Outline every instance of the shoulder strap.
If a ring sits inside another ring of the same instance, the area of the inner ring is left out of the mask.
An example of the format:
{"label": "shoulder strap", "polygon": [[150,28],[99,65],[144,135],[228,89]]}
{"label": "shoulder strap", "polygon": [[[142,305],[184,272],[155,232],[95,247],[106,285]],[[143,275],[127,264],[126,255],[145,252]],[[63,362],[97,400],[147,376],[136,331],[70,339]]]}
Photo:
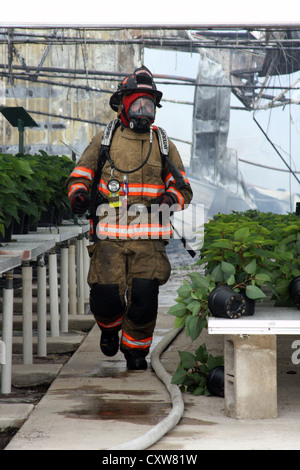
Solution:
{"label": "shoulder strap", "polygon": [[114,131],[115,131],[119,123],[119,119],[115,119],[106,125],[103,133],[99,155],[98,160],[97,169],[95,173],[91,190],[91,214],[96,214],[96,208],[97,210],[96,204],[97,190],[103,168],[107,158],[107,153],[109,150]]}
{"label": "shoulder strap", "polygon": [[165,157],[168,156],[169,152],[169,140],[166,131],[160,127],[157,127],[156,131],[157,133],[159,144],[161,154]]}
{"label": "shoulder strap", "polygon": [[179,170],[175,166],[168,156],[169,154],[169,140],[167,134],[165,130],[159,127],[157,127],[156,131],[157,133],[159,144],[162,160],[163,169],[165,165],[166,160],[168,164],[169,164],[171,172],[175,180],[176,184],[179,189],[182,189],[187,186],[187,184]]}
{"label": "shoulder strap", "polygon": [[119,119],[114,119],[116,120],[113,120],[107,124],[104,130],[102,140],[102,145],[109,147],[110,147],[111,142],[113,134],[116,129],[116,128],[119,123]]}

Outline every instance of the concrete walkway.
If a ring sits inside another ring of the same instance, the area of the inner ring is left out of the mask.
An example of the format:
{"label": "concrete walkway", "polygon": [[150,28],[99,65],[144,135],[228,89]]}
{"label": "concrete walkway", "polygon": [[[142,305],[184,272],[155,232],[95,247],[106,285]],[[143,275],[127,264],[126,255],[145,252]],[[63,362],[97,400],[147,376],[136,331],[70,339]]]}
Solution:
{"label": "concrete walkway", "polygon": [[[23,425],[8,445],[5,450],[107,450],[142,436],[168,415],[171,409],[170,396],[164,385],[157,377],[150,365],[146,371],[127,372],[125,360],[120,352],[113,358],[106,358],[99,350],[99,330],[95,325],[70,360],[63,366],[47,392],[37,406],[30,405],[27,410],[28,415]],[[291,345],[295,337],[280,337],[278,341],[278,418],[270,420],[235,420],[224,415],[224,399],[216,397],[195,397],[189,394],[183,394],[185,406],[183,415],[178,425],[148,449],[154,451],[167,450],[176,451],[236,449],[286,449],[300,449],[300,368],[291,363]],[[169,374],[173,374],[178,364],[178,350],[187,350],[193,352],[202,343],[206,343],[209,351],[214,354],[223,354],[223,338],[219,336],[209,338],[205,330],[193,345],[183,330],[161,356],[161,363]],[[153,347],[157,345],[173,327],[174,317],[166,314],[167,308],[175,302],[176,290],[183,280],[173,276],[160,292],[160,309]],[[1,407],[0,414],[4,416]]]}

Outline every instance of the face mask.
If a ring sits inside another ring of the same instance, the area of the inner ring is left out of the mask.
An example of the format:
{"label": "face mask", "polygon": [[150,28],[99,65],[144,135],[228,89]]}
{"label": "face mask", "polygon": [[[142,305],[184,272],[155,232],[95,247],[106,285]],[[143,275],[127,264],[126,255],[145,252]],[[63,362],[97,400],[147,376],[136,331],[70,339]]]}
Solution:
{"label": "face mask", "polygon": [[129,125],[130,129],[131,129],[137,132],[147,132],[150,128],[150,126],[153,122],[155,118],[155,104],[152,98],[143,96],[136,99],[130,106],[128,110]]}

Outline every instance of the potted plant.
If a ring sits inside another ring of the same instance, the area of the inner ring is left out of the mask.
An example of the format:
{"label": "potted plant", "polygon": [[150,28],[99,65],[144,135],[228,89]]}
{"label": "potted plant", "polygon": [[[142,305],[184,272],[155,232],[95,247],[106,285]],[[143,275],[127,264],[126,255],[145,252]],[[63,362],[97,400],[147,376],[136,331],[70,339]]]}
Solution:
{"label": "potted plant", "polygon": [[[32,212],[33,210],[31,202],[28,197],[27,190],[27,181],[31,179],[32,173],[30,165],[25,161],[20,159],[15,156],[6,154],[0,154],[0,218],[1,224],[0,229],[3,237],[3,241],[9,241],[11,236],[14,221],[20,221],[20,212],[26,209]],[[5,229],[10,228],[10,233],[8,238],[4,233]]]}
{"label": "potted plant", "polygon": [[[20,155],[0,154],[0,235],[3,241],[10,241],[14,222],[20,222],[23,218],[27,220],[27,227],[28,229],[29,219],[31,223],[39,221],[43,213],[50,207],[52,211],[57,210],[65,211],[69,209],[69,201],[66,193],[65,184],[67,178],[74,167],[74,162],[65,156],[49,156],[43,152],[41,155]],[[59,223],[59,215],[55,221]]]}
{"label": "potted plant", "polygon": [[[248,211],[244,213],[218,214],[204,226],[204,240],[199,261],[195,267],[195,271],[189,274],[191,282],[185,280],[177,292],[176,304],[167,312],[175,316],[175,327],[185,327],[187,335],[194,341],[201,333],[203,328],[207,327],[207,316],[212,314],[213,305],[216,298],[216,293],[220,292],[225,296],[221,308],[221,316],[234,317],[228,314],[232,311],[227,308],[228,300],[235,301],[235,305],[240,305],[242,300],[234,295],[239,294],[244,298],[247,306],[243,315],[252,314],[256,301],[263,301],[268,296],[275,300],[275,305],[286,304],[291,301],[293,287],[295,286],[294,301],[299,307],[300,295],[298,284],[300,276],[300,217],[294,214],[280,215],[255,211]],[[194,368],[190,378],[191,370],[187,370],[187,361],[183,363],[182,358],[179,367],[174,376],[174,383],[184,384],[187,390],[196,390],[195,380],[203,385],[202,377],[196,374]],[[189,381],[183,383],[183,378]]]}
{"label": "potted plant", "polygon": [[217,217],[205,225],[204,237],[204,241],[199,262],[204,264],[206,272],[211,274],[217,284],[224,284],[232,288],[236,292],[240,292],[246,300],[263,300],[266,295],[262,287],[267,287],[273,290],[273,274],[275,269],[272,248],[277,242],[272,238],[270,230],[258,223],[251,220],[239,218],[237,221],[228,221],[227,218]]}
{"label": "potted plant", "polygon": [[300,217],[291,215],[288,224],[283,222],[277,225],[274,231],[274,237],[278,241],[274,251],[275,267],[273,274],[273,280],[274,288],[277,294],[275,301],[275,305],[296,305],[297,308],[300,308]]}
{"label": "potted plant", "polygon": [[222,356],[215,357],[207,352],[206,345],[202,343],[193,354],[187,351],[179,351],[180,361],[171,382],[178,385],[182,392],[189,392],[196,396],[202,395],[209,396],[214,395],[224,397],[224,360]]}

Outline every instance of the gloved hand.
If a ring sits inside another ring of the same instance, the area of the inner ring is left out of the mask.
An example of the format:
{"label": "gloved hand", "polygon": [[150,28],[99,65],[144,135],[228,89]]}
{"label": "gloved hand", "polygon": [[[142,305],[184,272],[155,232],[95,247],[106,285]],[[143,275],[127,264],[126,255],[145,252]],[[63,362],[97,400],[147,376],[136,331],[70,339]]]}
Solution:
{"label": "gloved hand", "polygon": [[148,211],[154,214],[158,213],[158,221],[160,225],[164,225],[168,221],[170,216],[172,216],[173,212],[168,209],[175,204],[176,204],[175,199],[170,193],[166,192],[159,196],[153,201],[148,209]]}
{"label": "gloved hand", "polygon": [[82,216],[90,206],[91,202],[89,195],[87,191],[83,189],[78,189],[80,190],[75,191],[73,195],[71,200],[71,204],[72,212],[77,215]]}
{"label": "gloved hand", "polygon": [[152,203],[153,204],[157,204],[160,206],[164,204],[166,204],[170,207],[176,203],[175,198],[169,192],[165,192],[154,200]]}

